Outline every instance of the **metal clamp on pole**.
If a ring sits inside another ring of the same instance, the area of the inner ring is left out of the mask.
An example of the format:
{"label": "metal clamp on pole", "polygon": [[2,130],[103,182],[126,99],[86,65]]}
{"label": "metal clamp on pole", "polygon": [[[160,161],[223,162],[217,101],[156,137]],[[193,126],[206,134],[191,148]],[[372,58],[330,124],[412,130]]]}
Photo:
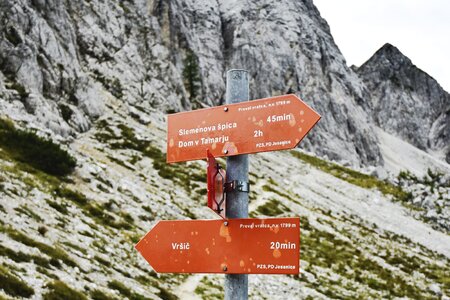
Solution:
{"label": "metal clamp on pole", "polygon": [[238,180],[233,180],[235,181],[228,182],[224,184],[224,191],[225,193],[236,190],[237,191],[242,192],[249,193],[250,189],[250,185],[249,182],[242,181]]}

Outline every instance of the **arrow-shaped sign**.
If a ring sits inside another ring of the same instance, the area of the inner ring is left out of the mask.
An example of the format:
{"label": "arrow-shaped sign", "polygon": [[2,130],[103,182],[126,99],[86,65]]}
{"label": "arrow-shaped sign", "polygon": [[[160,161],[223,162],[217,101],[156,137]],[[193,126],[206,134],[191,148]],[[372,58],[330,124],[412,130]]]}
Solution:
{"label": "arrow-shaped sign", "polygon": [[209,149],[212,155],[217,157],[289,149],[294,148],[320,119],[320,115],[294,94],[286,95],[257,100],[174,114],[168,115],[167,163],[201,159],[206,158],[206,150]]}
{"label": "arrow-shaped sign", "polygon": [[276,219],[245,219],[211,220],[163,221],[159,221],[152,230],[143,237],[135,247],[144,257],[156,272],[169,273],[215,273],[238,274],[299,274],[299,245],[300,239],[299,218],[278,218]]}

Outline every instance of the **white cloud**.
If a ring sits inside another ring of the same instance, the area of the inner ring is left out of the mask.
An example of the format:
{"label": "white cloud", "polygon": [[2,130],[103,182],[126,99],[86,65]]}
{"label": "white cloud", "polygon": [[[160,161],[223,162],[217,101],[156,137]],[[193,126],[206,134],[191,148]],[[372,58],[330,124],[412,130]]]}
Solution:
{"label": "white cloud", "polygon": [[450,91],[450,1],[442,0],[314,0],[314,3],[318,8],[322,16],[329,24],[336,43],[345,57],[349,65],[354,64],[359,66],[372,56],[387,41],[397,47],[400,51],[411,59],[413,63],[433,77],[448,91]]}

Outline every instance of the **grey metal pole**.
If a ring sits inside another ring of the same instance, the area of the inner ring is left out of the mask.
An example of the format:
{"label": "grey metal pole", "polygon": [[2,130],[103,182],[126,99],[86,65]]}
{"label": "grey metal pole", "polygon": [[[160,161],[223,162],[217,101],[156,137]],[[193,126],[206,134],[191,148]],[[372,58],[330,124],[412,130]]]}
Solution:
{"label": "grey metal pole", "polygon": [[[249,85],[248,72],[245,70],[230,70],[227,72],[226,91],[226,104],[242,102],[249,100]],[[227,274],[225,277],[225,300],[243,300],[248,298],[248,275],[243,275]],[[226,211],[227,218],[248,218],[248,193],[235,190],[227,192]],[[248,155],[238,155],[227,158],[226,182],[231,182],[236,180],[248,182]]]}

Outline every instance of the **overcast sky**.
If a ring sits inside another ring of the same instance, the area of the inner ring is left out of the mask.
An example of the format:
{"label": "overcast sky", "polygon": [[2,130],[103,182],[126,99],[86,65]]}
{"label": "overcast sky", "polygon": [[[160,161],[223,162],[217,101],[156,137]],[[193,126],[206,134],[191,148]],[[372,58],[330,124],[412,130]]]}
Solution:
{"label": "overcast sky", "polygon": [[395,46],[405,55],[410,58],[415,65],[436,79],[446,91],[450,93],[450,0],[313,0],[320,12],[322,17],[326,19],[331,29],[332,34],[336,43],[346,59],[348,65],[353,65],[359,66],[372,56],[379,48],[387,42]]}

